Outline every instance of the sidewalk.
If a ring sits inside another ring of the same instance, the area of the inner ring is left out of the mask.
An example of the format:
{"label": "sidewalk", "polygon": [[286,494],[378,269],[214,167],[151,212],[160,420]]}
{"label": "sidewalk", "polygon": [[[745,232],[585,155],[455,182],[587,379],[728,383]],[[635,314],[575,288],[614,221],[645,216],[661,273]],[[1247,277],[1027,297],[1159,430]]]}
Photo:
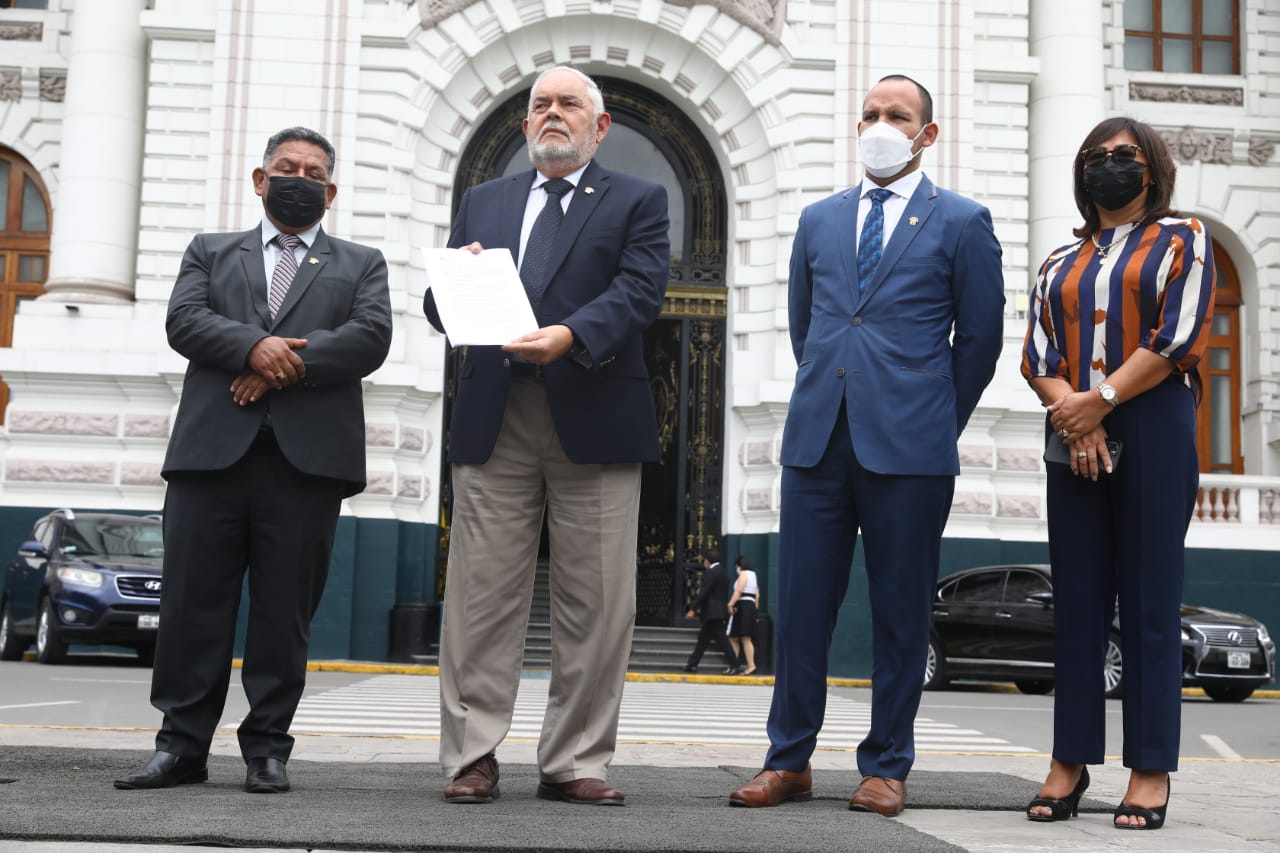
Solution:
{"label": "sidewalk", "polygon": [[144,759],[154,744],[152,730],[61,729],[33,726],[0,728],[0,788],[0,853],[112,851],[178,851],[199,843],[255,849],[501,851],[826,851],[849,850],[928,851],[1280,851],[1280,762],[1188,760],[1174,778],[1168,825],[1160,832],[1120,832],[1111,827],[1110,812],[1123,793],[1128,773],[1115,761],[1090,770],[1094,780],[1078,819],[1054,824],[1030,823],[1022,814],[1047,765],[1047,756],[921,752],[909,782],[908,810],[896,820],[847,810],[847,799],[859,780],[850,751],[822,750],[814,755],[815,800],[755,811],[728,807],[727,793],[759,769],[762,749],[721,745],[621,743],[609,780],[627,793],[627,808],[582,807],[536,800],[535,743],[510,740],[500,749],[502,798],[490,806],[445,805],[434,738],[299,736],[290,769],[294,792],[277,796],[249,796],[241,790],[244,770],[233,733],[216,737],[209,783],[161,791],[115,791],[110,780]]}

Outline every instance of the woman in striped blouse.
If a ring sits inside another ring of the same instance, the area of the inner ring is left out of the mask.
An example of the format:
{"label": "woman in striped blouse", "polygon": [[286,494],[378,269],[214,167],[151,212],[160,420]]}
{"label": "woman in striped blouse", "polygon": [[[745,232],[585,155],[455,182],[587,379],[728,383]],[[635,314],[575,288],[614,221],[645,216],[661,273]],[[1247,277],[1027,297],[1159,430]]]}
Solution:
{"label": "woman in striped blouse", "polygon": [[1105,752],[1104,659],[1117,597],[1122,628],[1124,765],[1130,768],[1129,786],[1112,822],[1121,829],[1159,829],[1165,821],[1171,771],[1177,770],[1180,731],[1182,551],[1198,488],[1195,407],[1200,386],[1195,366],[1207,348],[1215,281],[1210,239],[1202,222],[1176,216],[1170,208],[1176,167],[1164,141],[1151,127],[1123,116],[1102,121],[1085,138],[1073,168],[1076,205],[1084,219],[1074,242],[1053,252],[1042,266],[1032,291],[1021,370],[1046,408],[1046,439],[1066,444],[1065,464],[1047,463],[1048,533],[1055,592],[1055,703],[1053,756],[1047,780],[1026,810],[1029,820],[1050,821],[1072,817],[1089,782],[1086,764],[1103,762]]}

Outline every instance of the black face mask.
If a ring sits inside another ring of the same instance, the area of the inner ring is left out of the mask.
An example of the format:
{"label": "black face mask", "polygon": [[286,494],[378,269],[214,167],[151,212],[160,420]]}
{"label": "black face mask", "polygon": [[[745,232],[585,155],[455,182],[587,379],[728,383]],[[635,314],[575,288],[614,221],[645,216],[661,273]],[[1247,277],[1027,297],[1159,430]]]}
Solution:
{"label": "black face mask", "polygon": [[300,177],[275,176],[270,178],[265,203],[267,211],[280,223],[291,228],[300,228],[312,225],[321,219],[325,211],[327,185]]}
{"label": "black face mask", "polygon": [[1144,188],[1143,179],[1146,165],[1135,160],[1124,163],[1117,162],[1114,158],[1109,158],[1101,164],[1084,169],[1083,182],[1089,196],[1098,207],[1110,211],[1122,209],[1139,196]]}

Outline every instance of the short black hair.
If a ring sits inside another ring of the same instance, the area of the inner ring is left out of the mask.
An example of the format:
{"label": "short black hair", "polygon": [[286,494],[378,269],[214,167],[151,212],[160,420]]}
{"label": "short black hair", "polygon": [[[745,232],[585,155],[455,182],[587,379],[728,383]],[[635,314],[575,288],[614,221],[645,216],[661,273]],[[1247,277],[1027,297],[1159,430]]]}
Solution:
{"label": "short black hair", "polygon": [[883,82],[891,80],[900,80],[908,82],[915,86],[920,97],[922,109],[922,124],[928,124],[933,122],[933,100],[931,95],[925,87],[914,79],[902,74],[891,74],[881,78],[878,82]]}
{"label": "short black hair", "polygon": [[280,131],[269,138],[263,157],[263,169],[267,168],[280,145],[292,141],[302,141],[316,146],[323,150],[327,156],[329,176],[332,180],[335,168],[335,152],[334,148],[327,138],[315,131],[301,126],[295,126]]}
{"label": "short black hair", "polygon": [[703,559],[712,563],[719,563],[721,560],[721,555],[719,550],[715,548],[711,548],[703,551]]}
{"label": "short black hair", "polygon": [[1096,232],[1100,225],[1100,215],[1084,184],[1083,151],[1097,146],[1120,133],[1127,131],[1133,136],[1146,159],[1150,177],[1142,223],[1147,224],[1174,214],[1170,207],[1177,168],[1172,155],[1163,137],[1150,125],[1127,116],[1117,116],[1102,120],[1086,135],[1073,162],[1073,177],[1074,195],[1077,208],[1085,220],[1084,224],[1072,232],[1078,237],[1087,237]]}

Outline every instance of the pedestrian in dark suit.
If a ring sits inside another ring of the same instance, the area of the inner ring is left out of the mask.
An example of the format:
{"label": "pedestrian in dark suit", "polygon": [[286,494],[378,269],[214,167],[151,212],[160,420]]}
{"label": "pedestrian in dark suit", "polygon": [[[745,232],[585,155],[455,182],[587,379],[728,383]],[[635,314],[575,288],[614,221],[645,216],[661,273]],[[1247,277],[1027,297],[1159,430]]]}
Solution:
{"label": "pedestrian in dark suit", "polygon": [[118,788],[154,788],[207,780],[206,759],[228,690],[237,613],[246,569],[249,577],[248,627],[241,678],[250,708],[238,731],[248,792],[288,791],[286,764],[294,741],[288,731],[304,687],[310,624],[324,588],[341,500],[365,488],[365,435],[361,380],[384,362],[393,332],[385,262],[380,251],[327,236],[319,223],[335,196],[333,147],[323,136],[304,128],[289,128],[269,139],[262,166],[251,175],[265,211],[261,224],[247,232],[197,235],[186,252],[170,300],[166,326],[171,347],[190,361],[162,473],[168,482],[165,504],[165,558],[158,641],[152,681],[152,702],[164,715],[153,757],[140,769],[115,781]]}
{"label": "pedestrian in dark suit", "polygon": [[[449,240],[450,247],[508,249],[518,264],[540,328],[501,347],[467,347],[462,360],[451,426],[449,450],[454,499],[441,643],[441,766],[452,779],[443,792],[448,802],[490,802],[498,793],[497,747],[509,729],[520,675],[523,646],[544,514],[549,532],[553,659],[549,704],[538,749],[539,797],[588,804],[623,804],[624,795],[603,782],[613,755],[635,611],[635,576],[641,463],[659,458],[656,420],[643,357],[642,334],[660,312],[669,265],[667,199],[662,186],[601,168],[591,160],[611,121],[595,83],[575,69],[558,66],[535,80],[523,126],[535,169],[472,187],[464,194]],[[429,290],[423,303],[429,322],[446,333]]]}
{"label": "pedestrian in dark suit", "polygon": [[704,569],[700,590],[686,614],[686,618],[702,617],[701,628],[693,650],[684,668],[685,672],[696,672],[699,663],[709,643],[714,640],[727,661],[726,675],[743,669],[727,633],[729,610],[728,603],[731,587],[726,568],[721,564],[719,551],[713,549],[703,556]]}
{"label": "pedestrian in dark suit", "polygon": [[929,93],[913,80],[895,75],[881,79],[864,100],[858,131],[866,181],[803,210],[790,261],[789,317],[797,374],[783,435],[776,680],[768,727],[771,744],[762,772],[730,795],[735,805],[766,806],[811,796],[809,761],[824,718],[829,644],[848,584],[858,531],[862,530],[871,610],[873,656],[871,725],[856,754],[863,780],[849,806],[895,816],[905,804],[905,781],[914,759],[913,723],[921,696],[933,594],[938,573],[940,544],[959,470],[957,440],[995,369],[1002,340],[1003,296],[1002,254],[985,207],[934,186],[919,170],[920,155],[938,136]]}

